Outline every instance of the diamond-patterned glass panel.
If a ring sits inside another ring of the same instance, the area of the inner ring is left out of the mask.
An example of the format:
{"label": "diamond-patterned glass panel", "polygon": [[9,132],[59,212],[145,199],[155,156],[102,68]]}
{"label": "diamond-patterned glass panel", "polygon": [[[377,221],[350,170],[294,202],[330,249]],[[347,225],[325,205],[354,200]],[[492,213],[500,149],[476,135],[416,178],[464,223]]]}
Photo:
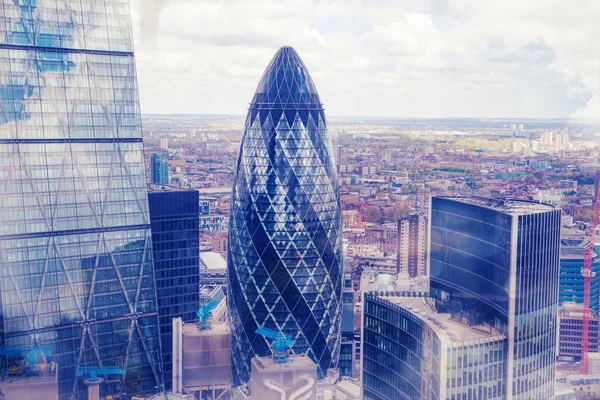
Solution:
{"label": "diamond-patterned glass panel", "polygon": [[342,270],[339,192],[324,111],[313,82],[298,54],[291,47],[281,47],[263,74],[249,109],[235,177],[230,219],[228,261],[229,284],[228,295],[233,332],[234,378],[236,386],[249,380],[250,359],[255,355],[264,356],[270,354],[269,342],[253,332],[260,326],[281,331],[295,338],[294,353],[307,354],[317,363],[319,376],[323,377],[327,369],[337,365],[340,342]]}

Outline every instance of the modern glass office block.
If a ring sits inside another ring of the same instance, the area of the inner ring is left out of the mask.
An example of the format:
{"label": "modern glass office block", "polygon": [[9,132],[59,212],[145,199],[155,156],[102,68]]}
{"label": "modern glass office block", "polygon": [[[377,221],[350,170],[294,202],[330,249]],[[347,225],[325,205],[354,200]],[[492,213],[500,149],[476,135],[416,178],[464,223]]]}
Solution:
{"label": "modern glass office block", "polygon": [[428,293],[406,292],[365,293],[363,337],[363,395],[365,400],[385,400],[389,399],[406,400],[420,399],[443,400],[469,398],[505,400],[504,378],[506,370],[506,337],[497,330],[484,331],[470,328],[449,320],[450,314],[435,311],[430,302]]}
{"label": "modern glass office block", "polygon": [[151,225],[154,266],[160,327],[160,331],[164,378],[166,390],[171,390],[173,356],[172,352],[173,318],[181,318],[183,322],[188,323],[194,322],[199,308],[199,283],[200,277],[199,270],[200,254],[199,245],[200,240],[199,225],[199,192],[195,190],[189,190],[176,188],[168,188],[148,192]]}
{"label": "modern glass office block", "polygon": [[103,385],[113,393],[156,393],[162,385],[157,309],[136,74],[128,0],[3,0],[0,4],[0,203],[0,276],[2,345],[12,346],[50,345],[58,368],[60,399],[86,398],[87,387],[75,374],[78,366],[115,365],[128,370],[123,378],[115,377]]}
{"label": "modern glass office block", "polygon": [[436,299],[438,308],[447,310],[456,319],[470,325],[487,325],[504,333],[508,339],[506,396],[513,399],[551,398],[554,390],[559,282],[559,263],[561,210],[549,205],[526,201],[457,197],[433,197],[431,205],[430,252],[431,292]]}
{"label": "modern glass office block", "polygon": [[318,375],[323,376],[328,368],[337,366],[340,345],[342,282],[342,242],[338,184],[323,106],[307,69],[297,53],[291,47],[282,47],[275,55],[261,79],[249,109],[239,156],[232,197],[229,231],[228,270],[228,297],[232,327],[234,372],[235,385],[249,380],[250,359],[256,354],[262,356],[270,354],[269,342],[254,331],[261,326],[283,332],[295,338],[294,353],[307,355],[318,364]]}

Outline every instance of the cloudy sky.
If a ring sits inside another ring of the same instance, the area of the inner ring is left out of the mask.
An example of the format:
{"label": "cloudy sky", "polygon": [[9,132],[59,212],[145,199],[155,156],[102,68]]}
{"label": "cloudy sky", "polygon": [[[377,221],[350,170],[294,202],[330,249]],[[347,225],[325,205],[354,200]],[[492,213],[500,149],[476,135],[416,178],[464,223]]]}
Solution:
{"label": "cloudy sky", "polygon": [[600,118],[600,0],[220,0],[132,0],[132,4],[142,112],[170,114],[244,114],[264,68],[281,45],[292,45],[306,63],[330,116],[442,117],[489,117]]}

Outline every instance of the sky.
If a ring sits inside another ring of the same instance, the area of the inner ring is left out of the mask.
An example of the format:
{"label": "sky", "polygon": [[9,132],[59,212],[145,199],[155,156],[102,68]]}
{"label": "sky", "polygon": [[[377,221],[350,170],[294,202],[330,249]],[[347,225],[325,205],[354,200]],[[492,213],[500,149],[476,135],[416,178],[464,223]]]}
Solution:
{"label": "sky", "polygon": [[600,121],[600,0],[216,0],[131,0],[142,113],[150,114],[217,114],[244,115],[264,69],[280,46],[289,45],[296,49],[308,67],[329,116],[361,116],[415,118],[589,118]]}

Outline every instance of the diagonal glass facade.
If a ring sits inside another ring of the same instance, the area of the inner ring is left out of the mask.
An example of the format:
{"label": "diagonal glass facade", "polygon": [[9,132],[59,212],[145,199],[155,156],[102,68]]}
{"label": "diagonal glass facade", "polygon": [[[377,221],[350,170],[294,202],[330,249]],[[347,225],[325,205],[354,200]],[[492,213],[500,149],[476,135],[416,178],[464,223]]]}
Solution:
{"label": "diagonal glass facade", "polygon": [[341,322],[342,268],[341,222],[338,185],[324,111],[314,84],[302,60],[291,47],[282,47],[275,55],[261,79],[249,109],[239,156],[232,197],[229,236],[228,263],[228,297],[232,327],[234,376],[236,386],[249,380],[250,359],[255,355],[264,356],[270,354],[268,342],[254,331],[260,326],[283,332],[297,339],[292,351],[297,354],[307,353],[318,365],[318,374],[323,377],[327,369],[337,365],[339,355]]}
{"label": "diagonal glass facade", "polygon": [[0,192],[0,249],[1,335],[4,345],[51,345],[58,368],[60,399],[87,398],[87,387],[75,375],[78,365],[115,365],[127,369],[124,379],[112,378],[101,387],[108,394],[154,393],[162,386],[157,310],[136,75],[128,0],[1,0],[0,5]]}

